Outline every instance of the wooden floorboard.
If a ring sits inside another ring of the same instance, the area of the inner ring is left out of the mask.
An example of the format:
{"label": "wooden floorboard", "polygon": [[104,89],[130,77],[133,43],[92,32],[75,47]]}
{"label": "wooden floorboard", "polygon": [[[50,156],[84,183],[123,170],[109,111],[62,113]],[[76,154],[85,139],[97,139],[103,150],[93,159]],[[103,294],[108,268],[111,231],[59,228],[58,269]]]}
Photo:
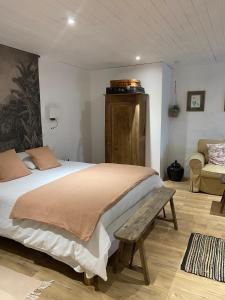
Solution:
{"label": "wooden floorboard", "polygon": [[[146,241],[145,245],[147,254],[151,280],[151,284],[148,286],[143,285],[143,275],[128,269],[123,269],[119,274],[114,274],[110,265],[108,267],[108,282],[100,281],[100,292],[96,292],[93,287],[84,286],[82,279],[82,275],[76,273],[69,267],[45,255],[3,238],[0,238],[0,265],[7,267],[27,275],[43,280],[55,280],[54,284],[43,293],[39,300],[68,300],[85,299],[89,300],[128,299],[134,300],[138,299],[165,300],[180,300],[225,299],[225,283],[221,283],[208,279],[200,277],[180,271],[180,265],[186,248],[190,233],[195,232],[212,235],[218,237],[225,238],[225,218],[209,214],[212,201],[219,201],[221,197],[202,194],[195,194],[188,192],[188,182],[175,183],[166,181],[166,185],[177,190],[174,200],[176,209],[179,228],[178,232],[174,231],[172,224],[158,220],[155,227]],[[134,264],[139,264],[140,261],[137,253],[134,259]],[[170,208],[168,204],[166,208],[166,212],[170,217]]]}

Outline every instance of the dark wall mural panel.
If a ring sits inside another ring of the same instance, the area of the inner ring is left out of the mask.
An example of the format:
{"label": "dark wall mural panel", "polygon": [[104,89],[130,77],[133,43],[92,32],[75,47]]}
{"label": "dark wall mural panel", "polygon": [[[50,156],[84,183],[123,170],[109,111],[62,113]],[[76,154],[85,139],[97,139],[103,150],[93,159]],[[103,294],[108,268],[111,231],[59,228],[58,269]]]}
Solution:
{"label": "dark wall mural panel", "polygon": [[0,152],[10,149],[15,148],[17,152],[21,152],[27,149],[40,146],[42,145],[42,131],[41,124],[40,101],[39,81],[38,62],[38,56],[33,54],[2,45],[0,45]]}

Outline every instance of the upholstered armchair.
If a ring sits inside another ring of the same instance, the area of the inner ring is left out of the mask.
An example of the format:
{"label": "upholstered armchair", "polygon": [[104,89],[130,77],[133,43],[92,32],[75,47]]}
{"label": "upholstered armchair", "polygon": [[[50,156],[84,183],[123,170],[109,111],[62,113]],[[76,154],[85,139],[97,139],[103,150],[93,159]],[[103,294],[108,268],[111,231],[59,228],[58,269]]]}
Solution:
{"label": "upholstered armchair", "polygon": [[189,160],[190,174],[190,190],[193,192],[204,192],[210,194],[218,195],[222,195],[225,188],[225,185],[221,183],[221,177],[225,172],[225,166],[210,164],[208,162],[208,151],[207,144],[214,144],[225,143],[225,141],[218,140],[200,139],[198,142],[198,152],[193,154]]}

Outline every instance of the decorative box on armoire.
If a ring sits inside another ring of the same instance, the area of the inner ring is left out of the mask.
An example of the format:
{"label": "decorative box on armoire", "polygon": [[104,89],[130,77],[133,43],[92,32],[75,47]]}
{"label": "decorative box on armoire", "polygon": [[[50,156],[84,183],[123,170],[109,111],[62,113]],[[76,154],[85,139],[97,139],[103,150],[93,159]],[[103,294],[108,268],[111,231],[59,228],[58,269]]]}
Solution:
{"label": "decorative box on armoire", "polygon": [[136,165],[145,166],[145,154],[146,132],[146,110],[148,95],[146,94],[138,93],[134,94],[130,93],[131,94],[105,94],[105,144],[106,162],[111,163],[116,163]]}

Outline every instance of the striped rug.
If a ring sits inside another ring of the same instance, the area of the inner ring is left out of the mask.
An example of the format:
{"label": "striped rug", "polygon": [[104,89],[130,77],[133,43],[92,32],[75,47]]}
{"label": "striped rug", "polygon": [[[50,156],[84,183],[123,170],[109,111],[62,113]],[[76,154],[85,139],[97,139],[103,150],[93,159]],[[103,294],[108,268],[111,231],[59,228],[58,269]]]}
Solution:
{"label": "striped rug", "polygon": [[225,261],[225,240],[223,239],[205,235],[197,233],[192,233],[189,240],[186,252],[181,265],[181,270],[190,273],[216,280],[216,281],[225,282],[225,271],[224,267]]}

